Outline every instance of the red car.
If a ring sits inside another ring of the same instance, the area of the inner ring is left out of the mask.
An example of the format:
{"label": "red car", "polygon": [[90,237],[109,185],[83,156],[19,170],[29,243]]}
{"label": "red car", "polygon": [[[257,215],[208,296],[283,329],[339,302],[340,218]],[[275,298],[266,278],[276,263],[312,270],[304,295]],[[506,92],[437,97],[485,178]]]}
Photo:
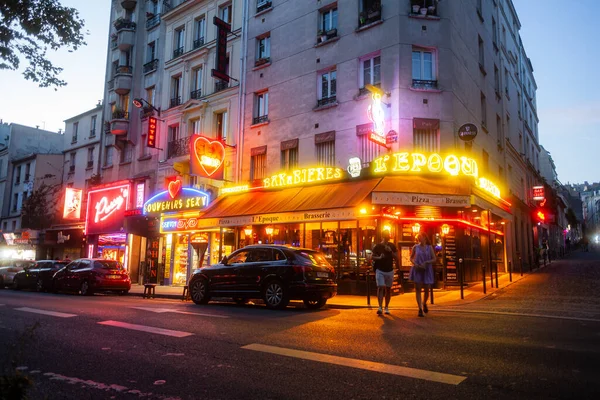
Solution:
{"label": "red car", "polygon": [[121,263],[112,260],[83,258],[73,261],[66,266],[55,273],[52,280],[52,289],[55,291],[72,291],[77,292],[83,295],[91,295],[95,292],[104,291],[114,291],[120,294],[127,294],[131,287],[131,281],[127,271],[123,267]]}

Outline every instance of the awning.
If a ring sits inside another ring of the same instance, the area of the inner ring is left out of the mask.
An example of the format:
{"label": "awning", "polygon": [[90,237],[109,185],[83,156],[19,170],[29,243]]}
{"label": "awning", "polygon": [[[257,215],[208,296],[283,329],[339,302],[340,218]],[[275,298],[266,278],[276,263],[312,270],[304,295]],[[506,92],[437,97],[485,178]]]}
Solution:
{"label": "awning", "polygon": [[454,177],[445,177],[442,179],[437,179],[429,177],[415,176],[388,176],[383,178],[373,191],[376,192],[391,192],[414,193],[433,194],[456,195],[470,195],[473,182],[471,180]]}
{"label": "awning", "polygon": [[292,188],[275,191],[251,191],[247,193],[225,196],[212,205],[202,214],[200,218],[217,218],[302,211],[309,211],[329,209],[355,207],[365,200],[380,181],[380,178],[362,181],[337,183],[299,188]]}

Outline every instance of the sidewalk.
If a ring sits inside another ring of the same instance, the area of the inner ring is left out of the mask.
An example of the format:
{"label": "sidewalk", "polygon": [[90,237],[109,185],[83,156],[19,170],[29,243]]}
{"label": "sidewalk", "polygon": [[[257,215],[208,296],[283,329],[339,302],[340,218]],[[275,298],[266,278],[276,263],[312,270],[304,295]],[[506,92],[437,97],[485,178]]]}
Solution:
{"label": "sidewalk", "polygon": [[[498,288],[495,287],[495,278],[494,281],[494,287],[490,287],[489,272],[486,278],[486,294],[483,293],[483,282],[473,283],[463,289],[465,299],[461,299],[460,290],[458,286],[445,289],[434,289],[434,302],[429,308],[458,306],[471,303],[491,295],[497,291],[509,286],[514,283],[539,270],[530,271],[524,272],[522,277],[518,271],[512,274],[512,282],[510,282],[509,273],[499,274],[498,279]],[[333,298],[328,300],[327,307],[334,309],[345,309],[372,308],[377,307],[377,296],[371,296],[370,300],[371,306],[367,305],[367,296],[343,295],[338,295]],[[390,309],[417,309],[414,291],[392,297],[390,304]],[[155,289],[155,297],[159,298],[174,299],[182,301],[183,287],[163,286],[157,285]],[[129,294],[135,296],[143,296],[144,289],[144,285],[132,285]],[[545,268],[541,265],[540,269]]]}

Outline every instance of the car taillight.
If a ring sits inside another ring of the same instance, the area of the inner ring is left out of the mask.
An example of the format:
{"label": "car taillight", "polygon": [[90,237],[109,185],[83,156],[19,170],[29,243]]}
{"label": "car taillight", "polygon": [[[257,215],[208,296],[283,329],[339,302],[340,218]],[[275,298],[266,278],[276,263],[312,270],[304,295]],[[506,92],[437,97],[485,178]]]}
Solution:
{"label": "car taillight", "polygon": [[293,269],[296,274],[300,274],[305,276],[309,278],[314,276],[312,267],[306,266],[293,266]]}

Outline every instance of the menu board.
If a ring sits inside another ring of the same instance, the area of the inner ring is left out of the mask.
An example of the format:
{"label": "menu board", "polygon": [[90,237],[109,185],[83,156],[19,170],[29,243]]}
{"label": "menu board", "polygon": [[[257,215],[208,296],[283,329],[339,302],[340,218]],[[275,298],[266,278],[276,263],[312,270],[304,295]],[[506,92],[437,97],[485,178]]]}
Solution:
{"label": "menu board", "polygon": [[456,243],[455,230],[453,226],[451,226],[449,232],[445,237],[445,247],[444,251],[446,266],[446,276],[445,278],[447,283],[452,282],[458,282],[458,275],[456,249]]}
{"label": "menu board", "polygon": [[401,248],[400,259],[402,268],[403,267],[411,267],[412,265],[411,259],[410,257],[412,248],[407,246],[402,246]]}

